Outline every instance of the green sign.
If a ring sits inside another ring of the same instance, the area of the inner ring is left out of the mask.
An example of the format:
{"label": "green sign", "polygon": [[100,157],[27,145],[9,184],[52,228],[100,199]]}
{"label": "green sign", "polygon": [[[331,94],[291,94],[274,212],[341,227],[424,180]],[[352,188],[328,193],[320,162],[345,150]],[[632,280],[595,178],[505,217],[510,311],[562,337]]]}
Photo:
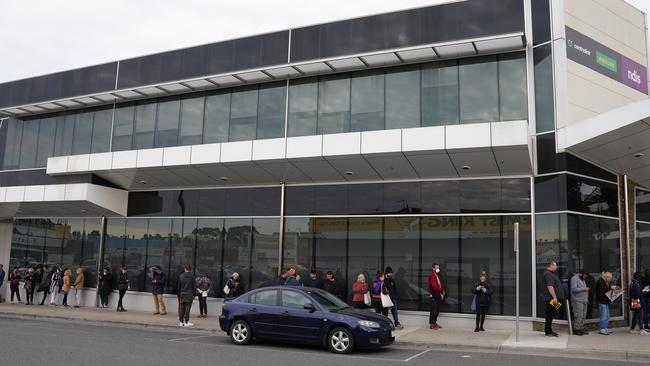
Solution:
{"label": "green sign", "polygon": [[596,51],[596,62],[600,65],[613,72],[618,72],[618,64],[617,60],[599,51]]}

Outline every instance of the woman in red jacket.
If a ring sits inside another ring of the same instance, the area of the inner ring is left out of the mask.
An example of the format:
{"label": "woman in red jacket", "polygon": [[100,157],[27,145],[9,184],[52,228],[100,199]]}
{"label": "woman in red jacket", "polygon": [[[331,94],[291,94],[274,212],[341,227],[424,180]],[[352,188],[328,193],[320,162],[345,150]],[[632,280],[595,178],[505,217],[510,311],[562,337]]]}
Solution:
{"label": "woman in red jacket", "polygon": [[428,280],[429,293],[431,294],[431,303],[429,323],[430,323],[430,329],[434,330],[438,330],[443,328],[437,324],[437,319],[440,311],[440,307],[445,297],[445,289],[439,274],[440,268],[437,263],[432,263],[432,272]]}
{"label": "woman in red jacket", "polygon": [[365,308],[364,296],[368,293],[369,289],[368,285],[366,282],[364,274],[360,274],[357,276],[357,280],[352,286],[353,297],[352,299],[354,308],[358,308],[360,309]]}

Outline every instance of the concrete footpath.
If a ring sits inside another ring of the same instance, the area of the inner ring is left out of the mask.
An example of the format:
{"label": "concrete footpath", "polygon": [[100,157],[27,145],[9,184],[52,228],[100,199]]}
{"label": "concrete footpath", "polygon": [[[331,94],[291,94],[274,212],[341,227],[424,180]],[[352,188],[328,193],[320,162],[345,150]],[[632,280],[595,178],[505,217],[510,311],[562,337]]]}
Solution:
{"label": "concrete footpath", "polygon": [[[541,332],[521,331],[519,343],[515,341],[514,331],[490,330],[488,321],[485,332],[474,333],[472,329],[449,328],[433,331],[425,327],[417,327],[411,326],[395,332],[397,346],[404,346],[444,350],[537,355],[555,357],[583,358],[604,360],[641,362],[650,363],[650,335],[630,334],[628,328],[613,329],[614,334],[606,337],[593,332],[589,335],[580,337],[561,333],[559,338],[545,337]],[[2,303],[0,307],[0,317],[48,318],[116,325],[175,329],[179,329],[175,308],[164,316],[139,311],[117,312],[113,309],[87,308],[64,308],[60,306],[28,306],[21,304],[12,304]],[[190,331],[221,335],[218,323],[218,314],[211,314],[206,318],[192,317],[190,321],[196,325]],[[183,328],[185,332],[191,329]]]}

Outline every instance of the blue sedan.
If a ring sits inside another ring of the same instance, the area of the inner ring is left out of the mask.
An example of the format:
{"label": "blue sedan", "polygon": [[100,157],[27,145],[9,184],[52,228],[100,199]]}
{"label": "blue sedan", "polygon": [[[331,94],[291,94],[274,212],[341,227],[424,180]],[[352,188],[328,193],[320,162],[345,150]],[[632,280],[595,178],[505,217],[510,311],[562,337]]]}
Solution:
{"label": "blue sedan", "polygon": [[348,353],[357,348],[370,348],[388,345],[395,342],[391,332],[395,329],[393,324],[387,317],[364,310],[352,309],[345,303],[329,293],[319,289],[304,287],[277,287],[263,288],[251,291],[233,300],[225,302],[219,320],[221,329],[229,335],[232,342],[238,345],[248,344],[253,338],[312,344],[326,346],[335,353]]}

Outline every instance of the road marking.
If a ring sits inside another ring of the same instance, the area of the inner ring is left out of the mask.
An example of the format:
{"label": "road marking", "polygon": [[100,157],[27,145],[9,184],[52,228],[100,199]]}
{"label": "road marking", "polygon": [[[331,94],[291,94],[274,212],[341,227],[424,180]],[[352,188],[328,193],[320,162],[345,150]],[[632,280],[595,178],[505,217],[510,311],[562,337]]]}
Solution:
{"label": "road marking", "polygon": [[408,362],[416,358],[429,352],[430,350],[428,349],[426,350],[425,350],[404,360],[403,362]]}
{"label": "road marking", "polygon": [[472,358],[472,356],[470,355],[463,355],[460,357],[465,358]]}
{"label": "road marking", "polygon": [[209,337],[213,337],[213,335],[204,335],[200,336],[196,336],[180,338],[172,339],[167,340],[169,341],[184,341],[194,339],[204,338]]}

